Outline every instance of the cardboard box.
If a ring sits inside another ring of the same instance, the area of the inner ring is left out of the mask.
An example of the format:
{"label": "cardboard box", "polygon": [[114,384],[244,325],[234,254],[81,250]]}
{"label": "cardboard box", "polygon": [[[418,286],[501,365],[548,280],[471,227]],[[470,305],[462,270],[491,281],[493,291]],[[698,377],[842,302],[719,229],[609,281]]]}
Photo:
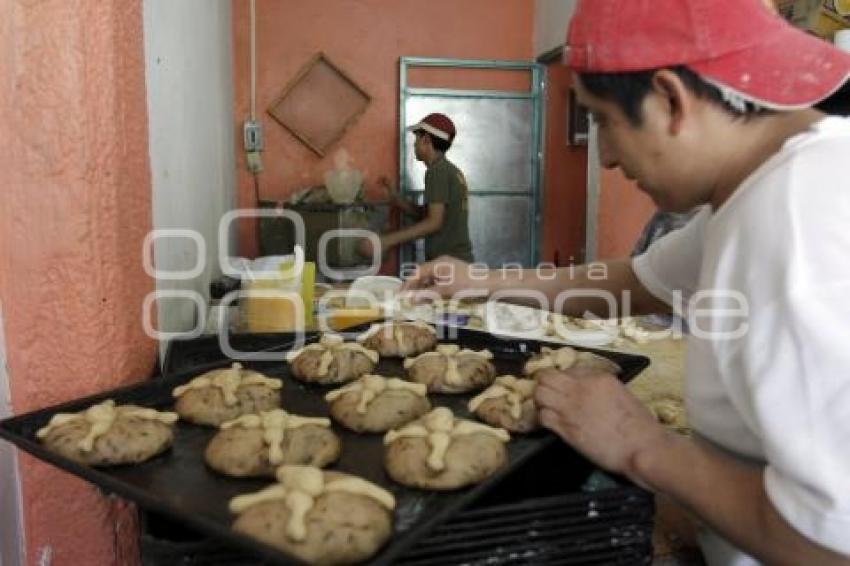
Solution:
{"label": "cardboard box", "polygon": [[795,6],[795,18],[802,16],[802,12],[809,8],[805,26],[808,31],[831,42],[836,32],[843,29],[850,29],[850,2],[846,0],[819,0],[815,2],[811,0],[799,0]]}

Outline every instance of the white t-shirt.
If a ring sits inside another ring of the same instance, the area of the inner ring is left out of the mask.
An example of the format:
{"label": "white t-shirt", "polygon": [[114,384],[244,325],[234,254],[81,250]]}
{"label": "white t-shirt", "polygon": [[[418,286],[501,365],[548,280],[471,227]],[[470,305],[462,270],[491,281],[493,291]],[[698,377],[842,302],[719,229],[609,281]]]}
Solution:
{"label": "white t-shirt", "polygon": [[702,436],[736,455],[766,463],[764,483],[768,497],[781,515],[800,533],[826,547],[850,556],[850,119],[826,118],[807,131],[787,141],[782,150],[757,169],[716,212],[705,206],[687,226],[662,238],[632,264],[638,278],[651,293],[672,305],[676,289],[681,291],[690,325],[686,366],[686,402],[691,426]]}

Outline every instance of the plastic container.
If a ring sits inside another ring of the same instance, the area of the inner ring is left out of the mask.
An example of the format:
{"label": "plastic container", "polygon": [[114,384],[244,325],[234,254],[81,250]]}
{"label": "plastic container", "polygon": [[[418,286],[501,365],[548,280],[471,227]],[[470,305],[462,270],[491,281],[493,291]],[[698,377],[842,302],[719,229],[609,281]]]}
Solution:
{"label": "plastic container", "polygon": [[244,330],[251,333],[295,332],[304,329],[305,314],[300,294],[301,288],[301,281],[287,282],[279,280],[260,280],[243,283],[243,291],[247,292],[240,302],[240,318]]}
{"label": "plastic container", "polygon": [[313,301],[313,289],[315,277],[315,265],[310,262],[304,262],[303,250],[296,246],[295,254],[291,256],[275,256],[257,259],[247,269],[242,282],[242,295],[239,305],[240,320],[243,330],[252,333],[302,332],[312,323]]}
{"label": "plastic container", "polygon": [[395,305],[396,298],[403,284],[402,280],[395,277],[383,276],[365,276],[357,279],[351,284],[346,302],[346,306],[350,308],[366,308],[378,306],[390,311]]}
{"label": "plastic container", "polygon": [[362,184],[362,175],[359,171],[351,169],[337,169],[325,173],[324,178],[325,184],[331,199],[334,203],[341,204],[351,204],[356,200],[360,192]]}

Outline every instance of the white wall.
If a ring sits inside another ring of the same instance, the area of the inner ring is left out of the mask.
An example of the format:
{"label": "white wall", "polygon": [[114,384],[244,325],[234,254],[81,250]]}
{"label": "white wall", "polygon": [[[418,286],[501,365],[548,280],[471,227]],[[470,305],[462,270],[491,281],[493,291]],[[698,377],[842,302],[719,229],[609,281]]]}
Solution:
{"label": "white wall", "polygon": [[[231,0],[143,0],[147,101],[149,120],[149,144],[153,191],[153,224],[155,229],[191,229],[200,233],[207,243],[202,276],[190,281],[157,281],[157,290],[184,289],[195,290],[207,299],[209,280],[219,275],[217,228],[222,214],[235,206],[235,157],[234,152]],[[196,263],[195,244],[186,238],[157,240],[154,250],[157,270],[188,270]],[[169,300],[158,302],[158,327],[160,331],[175,332],[191,329],[196,321],[194,304],[184,300]],[[230,233],[231,246],[235,245],[235,230]]]}
{"label": "white wall", "polygon": [[566,38],[567,25],[575,8],[576,0],[535,0],[534,54],[538,56],[552,49],[563,45]]}
{"label": "white wall", "polygon": [[[22,507],[16,449],[6,441],[0,440],[0,566],[18,566],[24,564],[24,553],[22,521]],[[3,325],[2,303],[0,303],[0,420],[12,416],[12,409]]]}

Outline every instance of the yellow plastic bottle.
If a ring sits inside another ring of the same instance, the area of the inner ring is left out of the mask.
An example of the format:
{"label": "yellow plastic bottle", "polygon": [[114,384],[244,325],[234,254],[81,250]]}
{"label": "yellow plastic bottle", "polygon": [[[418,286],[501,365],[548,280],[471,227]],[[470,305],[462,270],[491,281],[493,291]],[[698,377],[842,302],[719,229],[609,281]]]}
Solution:
{"label": "yellow plastic bottle", "polygon": [[243,290],[247,293],[240,298],[240,317],[246,330],[253,333],[291,332],[303,329],[303,316],[299,318],[299,313],[303,313],[303,309],[300,294],[300,285],[293,285],[278,278],[251,281],[247,283],[243,282]]}
{"label": "yellow plastic bottle", "polygon": [[305,262],[300,273],[296,272],[297,264],[295,259],[282,261],[278,266],[272,277],[243,282],[243,290],[248,292],[240,301],[243,324],[246,330],[253,333],[282,332],[291,332],[307,330],[313,323],[313,292],[315,277],[315,263]]}
{"label": "yellow plastic bottle", "polygon": [[301,281],[301,290],[300,292],[303,305],[305,318],[304,323],[307,329],[314,327],[314,307],[315,271],[315,262],[305,262],[303,269]]}

